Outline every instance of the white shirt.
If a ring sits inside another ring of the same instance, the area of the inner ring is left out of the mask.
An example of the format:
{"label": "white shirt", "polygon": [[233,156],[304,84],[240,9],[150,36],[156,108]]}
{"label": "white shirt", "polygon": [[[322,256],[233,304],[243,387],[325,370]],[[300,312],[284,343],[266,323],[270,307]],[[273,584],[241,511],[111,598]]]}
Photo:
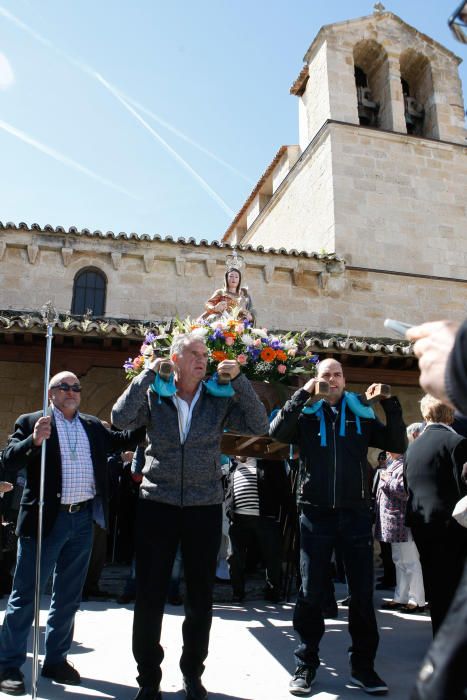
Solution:
{"label": "white shirt", "polygon": [[203,384],[200,382],[198,389],[192,400],[191,404],[190,404],[176,394],[172,398],[173,401],[177,409],[178,416],[180,440],[181,444],[184,444],[187,438],[191,425],[193,410],[199,398]]}

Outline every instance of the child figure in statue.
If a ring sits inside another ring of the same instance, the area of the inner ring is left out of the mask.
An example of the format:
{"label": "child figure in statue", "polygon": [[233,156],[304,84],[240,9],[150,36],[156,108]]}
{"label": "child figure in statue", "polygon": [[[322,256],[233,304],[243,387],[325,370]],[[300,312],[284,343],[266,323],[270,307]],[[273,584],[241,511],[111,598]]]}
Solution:
{"label": "child figure in statue", "polygon": [[254,312],[252,308],[252,301],[247,289],[241,286],[241,274],[238,268],[233,267],[229,267],[225,274],[225,280],[223,288],[216,290],[206,303],[204,313],[200,316],[200,320],[211,322],[221,318],[234,315],[239,319],[244,319],[254,323]]}

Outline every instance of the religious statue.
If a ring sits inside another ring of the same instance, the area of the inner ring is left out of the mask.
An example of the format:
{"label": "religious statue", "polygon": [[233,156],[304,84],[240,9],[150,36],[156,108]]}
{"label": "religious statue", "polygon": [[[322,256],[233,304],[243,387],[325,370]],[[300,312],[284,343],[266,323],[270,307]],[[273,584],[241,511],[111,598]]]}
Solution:
{"label": "religious statue", "polygon": [[211,297],[206,301],[204,313],[200,316],[200,320],[211,322],[221,318],[232,317],[238,318],[239,320],[244,319],[253,323],[255,321],[251,298],[246,287],[242,287],[240,265],[236,267],[232,265],[227,268],[225,276],[224,286],[213,293]]}

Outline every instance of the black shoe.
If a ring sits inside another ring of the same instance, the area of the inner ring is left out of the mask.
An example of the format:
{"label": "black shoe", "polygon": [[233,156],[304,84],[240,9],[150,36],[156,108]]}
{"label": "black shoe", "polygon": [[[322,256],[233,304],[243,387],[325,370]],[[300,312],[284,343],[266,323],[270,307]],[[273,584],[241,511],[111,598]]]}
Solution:
{"label": "black shoe", "polygon": [[65,660],[57,664],[43,664],[41,675],[54,681],[61,684],[72,685],[79,685],[81,682],[81,678],[79,672],[66,660]]}
{"label": "black shoe", "polygon": [[338,604],[345,607],[349,607],[351,598],[352,597],[348,596],[347,597],[340,601],[338,601]]}
{"label": "black shoe", "polygon": [[159,689],[155,689],[154,687],[141,687],[138,693],[133,700],[162,700],[162,695]]}
{"label": "black shoe", "polygon": [[363,669],[359,670],[355,669],[351,669],[351,681],[366,692],[371,694],[382,695],[388,693],[388,687],[386,684],[373,669]]}
{"label": "black shoe", "polygon": [[135,594],[129,593],[123,593],[116,598],[116,602],[120,604],[126,604],[134,602],[136,597]]}
{"label": "black shoe", "polygon": [[208,696],[207,690],[204,687],[201,682],[201,678],[196,676],[192,677],[183,676],[183,687],[185,691],[186,695],[186,700],[205,700]]}
{"label": "black shoe", "polygon": [[306,695],[311,692],[311,688],[315,681],[316,677],[316,669],[306,665],[298,665],[292,678],[289,683],[289,692],[294,695]]}
{"label": "black shoe", "polygon": [[15,695],[25,695],[26,693],[24,681],[24,676],[18,667],[12,667],[4,670],[0,677],[0,691],[6,694]]}

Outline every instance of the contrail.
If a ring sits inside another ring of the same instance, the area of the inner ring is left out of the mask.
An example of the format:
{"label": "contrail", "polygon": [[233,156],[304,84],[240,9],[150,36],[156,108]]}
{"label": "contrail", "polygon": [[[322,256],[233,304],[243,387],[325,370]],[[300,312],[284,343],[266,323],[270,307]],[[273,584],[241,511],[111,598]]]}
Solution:
{"label": "contrail", "polygon": [[134,194],[115,183],[105,178],[52,148],[38,141],[24,132],[16,128],[4,121],[0,120],[0,129],[24,142],[50,157],[65,165],[66,165],[109,187],[134,199],[138,200],[142,198]]}
{"label": "contrail", "polygon": [[0,4],[0,15],[2,15],[43,45],[57,53],[74,66],[91,77],[99,81],[152,135],[155,139],[159,141],[178,162],[200,183],[202,187],[221,207],[232,218],[235,214],[225,202],[195,170],[160,135],[140,115],[135,108],[146,114],[187,142],[194,146],[250,183],[253,181],[205,148],[163,120],[145,107],[141,105],[104,79],[99,73],[89,66],[82,62],[77,60],[56,46],[50,41],[27,25]]}
{"label": "contrail", "polygon": [[226,203],[210,186],[189,164],[189,163],[182,158],[141,116],[122,96],[119,92],[98,73],[96,71],[95,77],[137,120],[155,139],[159,141],[178,162],[200,183],[202,187],[221,207],[229,216],[234,217],[235,214]]}
{"label": "contrail", "polygon": [[214,153],[197,142],[166,121],[143,105],[119,90],[117,90],[124,99],[139,111],[148,116],[165,128],[200,151],[243,179],[250,184],[254,184],[254,181],[236,168],[222,159]]}

